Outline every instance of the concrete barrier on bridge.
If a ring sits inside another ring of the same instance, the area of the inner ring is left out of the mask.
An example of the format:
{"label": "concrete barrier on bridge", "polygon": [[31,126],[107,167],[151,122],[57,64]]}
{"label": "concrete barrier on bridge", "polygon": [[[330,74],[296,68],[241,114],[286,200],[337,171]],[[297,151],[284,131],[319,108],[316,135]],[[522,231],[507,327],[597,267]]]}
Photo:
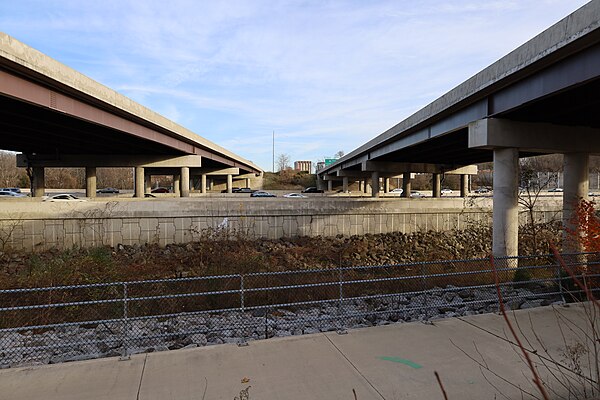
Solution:
{"label": "concrete barrier on bridge", "polygon": [[[52,248],[65,249],[77,247],[110,246],[155,243],[163,246],[174,243],[186,243],[216,234],[247,237],[276,239],[284,237],[354,235],[396,232],[409,233],[418,231],[462,229],[472,225],[491,225],[490,199],[483,199],[477,204],[469,204],[463,199],[422,199],[408,200],[326,199],[264,199],[260,200],[224,198],[214,199],[154,199],[150,201],[93,201],[77,203],[3,202],[0,212],[0,251],[15,250],[38,251]],[[560,205],[548,202],[535,215],[541,222],[561,218]]]}

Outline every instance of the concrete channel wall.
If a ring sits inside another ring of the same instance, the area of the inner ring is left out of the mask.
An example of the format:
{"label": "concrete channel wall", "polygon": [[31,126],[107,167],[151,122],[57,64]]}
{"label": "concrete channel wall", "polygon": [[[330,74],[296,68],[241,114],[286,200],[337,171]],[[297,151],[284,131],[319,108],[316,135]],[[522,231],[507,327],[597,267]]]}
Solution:
{"label": "concrete channel wall", "polygon": [[[399,232],[408,233],[416,231],[462,229],[472,224],[491,225],[490,199],[482,199],[478,202],[456,198],[452,199],[394,199],[380,200],[331,198],[285,199],[190,198],[186,199],[163,199],[118,201],[98,200],[79,203],[12,202],[8,201],[0,203],[0,251],[13,250],[39,251],[54,248],[61,249],[107,245],[111,246],[156,243],[162,246],[173,243],[185,243],[213,235],[240,235],[256,238],[278,239],[283,237],[353,235]],[[547,204],[535,215],[541,222],[560,218],[559,205]]]}

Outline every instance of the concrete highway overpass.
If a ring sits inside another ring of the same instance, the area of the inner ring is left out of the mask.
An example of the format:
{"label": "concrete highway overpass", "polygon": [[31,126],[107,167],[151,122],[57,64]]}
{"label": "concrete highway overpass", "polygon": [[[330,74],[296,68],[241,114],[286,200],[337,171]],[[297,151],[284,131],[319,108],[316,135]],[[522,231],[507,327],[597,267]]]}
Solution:
{"label": "concrete highway overpass", "polygon": [[207,140],[107,87],[102,85],[0,31],[0,149],[20,152],[17,161],[18,166],[31,168],[33,179],[33,196],[44,195],[44,167],[86,167],[86,195],[92,197],[96,193],[96,167],[135,167],[135,195],[142,198],[149,185],[151,174],[166,174],[174,176],[174,188],[184,197],[189,195],[190,177],[199,176],[202,180],[202,191],[206,190],[207,175],[227,180],[227,188],[231,190],[233,177],[249,179],[261,175],[263,171],[251,162]]}
{"label": "concrete highway overpass", "polygon": [[493,249],[495,256],[516,255],[518,251],[518,157],[555,153],[564,153],[563,221],[568,226],[578,199],[588,197],[588,155],[600,152],[600,0],[594,0],[581,8],[409,117],[319,172],[320,181],[342,180],[346,186],[348,179],[371,179],[374,196],[378,195],[380,176],[404,174],[405,192],[410,193],[410,172],[430,172],[434,174],[434,192],[439,189],[439,174],[447,172],[461,173],[461,169],[471,164],[494,161],[493,224]]}

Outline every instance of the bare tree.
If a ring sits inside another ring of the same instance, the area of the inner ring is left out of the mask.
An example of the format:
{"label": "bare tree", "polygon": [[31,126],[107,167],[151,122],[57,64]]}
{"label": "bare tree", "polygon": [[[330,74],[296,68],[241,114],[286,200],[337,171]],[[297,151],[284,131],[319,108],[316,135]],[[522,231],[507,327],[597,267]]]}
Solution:
{"label": "bare tree", "polygon": [[489,188],[493,187],[493,163],[483,163],[478,165],[478,171],[476,176],[473,181],[479,188],[485,187]]}
{"label": "bare tree", "polygon": [[287,154],[283,154],[283,153],[278,155],[276,162],[277,171],[282,171],[290,168],[290,164],[291,160],[290,156]]}
{"label": "bare tree", "polygon": [[339,151],[335,153],[334,158],[338,159],[343,157],[345,154],[345,152],[343,150],[339,150]]}
{"label": "bare tree", "polygon": [[0,151],[0,187],[6,187],[21,186],[26,181],[25,177],[25,173],[24,169],[16,167],[16,154],[11,152]]}
{"label": "bare tree", "polygon": [[[525,208],[528,216],[528,222],[527,227],[532,237],[533,247],[534,253],[537,253],[539,228],[535,218],[535,210],[541,191],[551,185],[557,185],[557,174],[550,173],[562,166],[562,163],[558,162],[545,156],[523,158],[519,161],[520,167],[520,183],[518,203]],[[541,175],[540,172],[547,172]]]}
{"label": "bare tree", "polygon": [[133,187],[133,176],[131,168],[98,168],[97,172],[98,186],[103,187],[114,187],[120,189],[130,188]]}

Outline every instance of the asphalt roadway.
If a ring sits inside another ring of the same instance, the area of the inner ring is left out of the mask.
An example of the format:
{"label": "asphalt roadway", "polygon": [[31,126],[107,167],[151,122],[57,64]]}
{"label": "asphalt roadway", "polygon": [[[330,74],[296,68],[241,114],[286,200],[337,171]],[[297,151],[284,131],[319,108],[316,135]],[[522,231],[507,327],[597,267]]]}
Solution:
{"label": "asphalt roadway", "polygon": [[[430,324],[415,322],[352,330],[345,334],[330,332],[310,335],[254,341],[243,347],[231,344],[136,355],[124,361],[114,358],[0,370],[0,400],[42,399],[47,400],[93,399],[130,400],[187,400],[218,399],[236,400],[355,399],[444,399],[434,373],[438,372],[449,399],[532,398],[526,394],[522,397],[515,385],[521,386],[525,391],[537,394],[530,379],[531,375],[516,348],[512,344],[503,317],[494,313],[476,316],[438,320]],[[538,351],[533,360],[539,362],[541,356],[563,360],[565,345],[584,342],[585,331],[591,329],[584,310],[591,304],[519,310],[510,316],[515,319],[530,351]],[[486,364],[493,373],[482,370],[473,359]],[[558,367],[562,374],[571,374],[567,368]],[[540,367],[542,378],[549,375]]]}

